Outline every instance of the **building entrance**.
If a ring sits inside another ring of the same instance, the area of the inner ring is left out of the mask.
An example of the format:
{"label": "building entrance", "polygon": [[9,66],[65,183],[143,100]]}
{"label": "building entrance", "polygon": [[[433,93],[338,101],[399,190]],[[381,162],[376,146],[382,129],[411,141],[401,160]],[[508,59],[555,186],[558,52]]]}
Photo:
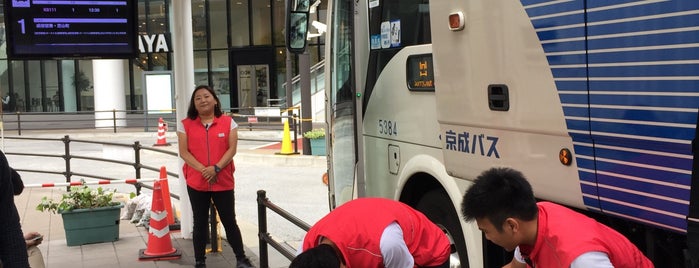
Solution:
{"label": "building entrance", "polygon": [[232,107],[238,106],[240,114],[250,114],[254,113],[254,107],[263,107],[268,105],[267,100],[271,98],[277,98],[276,86],[274,80],[270,76],[276,72],[274,48],[270,47],[266,48],[254,48],[232,49],[230,53],[231,61],[231,82],[232,88],[230,96],[230,102]]}
{"label": "building entrance", "polygon": [[267,106],[267,101],[270,92],[269,87],[269,65],[265,64],[261,64],[257,65],[237,65],[238,83],[238,89],[239,107],[243,108],[260,107]]}

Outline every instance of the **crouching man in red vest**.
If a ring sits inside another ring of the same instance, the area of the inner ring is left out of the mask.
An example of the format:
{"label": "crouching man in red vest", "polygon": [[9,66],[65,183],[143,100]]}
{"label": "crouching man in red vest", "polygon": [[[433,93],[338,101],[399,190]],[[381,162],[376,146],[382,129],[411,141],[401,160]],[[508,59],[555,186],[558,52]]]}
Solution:
{"label": "crouching man in red vest", "polygon": [[484,172],[474,180],[474,184],[467,190],[462,202],[462,211],[466,220],[474,220],[487,239],[509,251],[515,251],[513,260],[506,267],[587,268],[607,267],[626,268],[650,268],[654,265],[623,235],[591,218],[560,205],[548,202],[536,202],[531,186],[521,172],[508,168],[493,168]]}
{"label": "crouching man in red vest", "polygon": [[386,267],[449,267],[450,242],[442,229],[430,221],[425,215],[403,203],[389,199],[379,198],[360,198],[348,202],[338,207],[320,220],[309,230],[304,239],[301,250],[303,252],[292,261],[290,268],[352,267],[361,268]]}

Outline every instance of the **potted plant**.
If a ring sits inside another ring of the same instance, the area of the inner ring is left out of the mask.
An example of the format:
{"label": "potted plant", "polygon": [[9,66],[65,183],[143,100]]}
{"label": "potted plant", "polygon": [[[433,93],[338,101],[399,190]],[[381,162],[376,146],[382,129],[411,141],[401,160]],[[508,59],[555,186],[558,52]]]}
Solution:
{"label": "potted plant", "polygon": [[76,246],[85,244],[117,241],[119,236],[120,211],[124,204],[112,200],[115,190],[105,190],[100,187],[96,189],[92,189],[85,185],[83,180],[83,186],[72,186],[69,192],[63,194],[60,201],[55,201],[47,197],[43,197],[40,204],[35,208],[40,211],[47,211],[61,214],[63,221],[66,238],[68,246]]}
{"label": "potted plant", "polygon": [[311,147],[311,151],[312,155],[322,156],[326,155],[325,144],[326,146],[325,137],[326,133],[324,128],[315,128],[307,132],[302,135],[310,140]]}

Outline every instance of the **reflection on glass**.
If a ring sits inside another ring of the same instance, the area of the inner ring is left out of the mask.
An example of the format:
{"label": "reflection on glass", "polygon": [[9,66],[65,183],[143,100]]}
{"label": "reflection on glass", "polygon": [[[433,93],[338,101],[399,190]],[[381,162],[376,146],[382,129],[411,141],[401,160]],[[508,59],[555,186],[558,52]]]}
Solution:
{"label": "reflection on glass", "polygon": [[290,36],[289,40],[290,44],[290,48],[295,49],[304,49],[306,42],[307,24],[307,17],[308,17],[306,13],[300,13],[292,12],[290,15]]}
{"label": "reflection on glass", "polygon": [[307,12],[309,11],[309,7],[310,1],[308,0],[297,0],[296,3],[294,11],[300,11]]}
{"label": "reflection on glass", "polygon": [[230,10],[231,24],[231,45],[234,47],[246,46],[250,45],[249,30],[248,3],[247,1],[236,1],[235,4],[231,4]]}
{"label": "reflection on glass", "polygon": [[353,92],[350,71],[351,60],[350,53],[350,28],[348,27],[350,19],[350,3],[341,2],[335,7],[336,21],[332,25],[334,33],[332,37],[331,54],[331,79],[330,84],[331,88],[331,106],[327,108],[332,112],[330,125],[332,134],[331,145],[332,154],[331,169],[331,184],[332,190],[335,194],[334,206],[338,206],[352,199],[355,174],[354,168],[356,163],[355,144],[355,136]]}

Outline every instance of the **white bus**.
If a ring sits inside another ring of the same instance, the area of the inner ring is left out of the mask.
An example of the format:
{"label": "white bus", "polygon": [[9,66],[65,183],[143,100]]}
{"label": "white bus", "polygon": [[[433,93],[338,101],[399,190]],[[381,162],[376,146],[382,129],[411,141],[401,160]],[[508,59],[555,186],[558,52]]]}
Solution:
{"label": "white bus", "polygon": [[699,267],[699,162],[694,156],[699,147],[696,137],[699,102],[699,0],[357,0],[329,2],[325,45],[329,172],[331,206],[339,205],[355,197],[378,196],[399,200],[416,208],[447,228],[458,249],[451,261],[463,267],[498,267],[510,260],[502,249],[485,240],[475,224],[461,221],[460,200],[476,175],[493,166],[506,166],[522,171],[530,180],[537,198],[563,204],[592,216],[625,234],[659,267]]}

